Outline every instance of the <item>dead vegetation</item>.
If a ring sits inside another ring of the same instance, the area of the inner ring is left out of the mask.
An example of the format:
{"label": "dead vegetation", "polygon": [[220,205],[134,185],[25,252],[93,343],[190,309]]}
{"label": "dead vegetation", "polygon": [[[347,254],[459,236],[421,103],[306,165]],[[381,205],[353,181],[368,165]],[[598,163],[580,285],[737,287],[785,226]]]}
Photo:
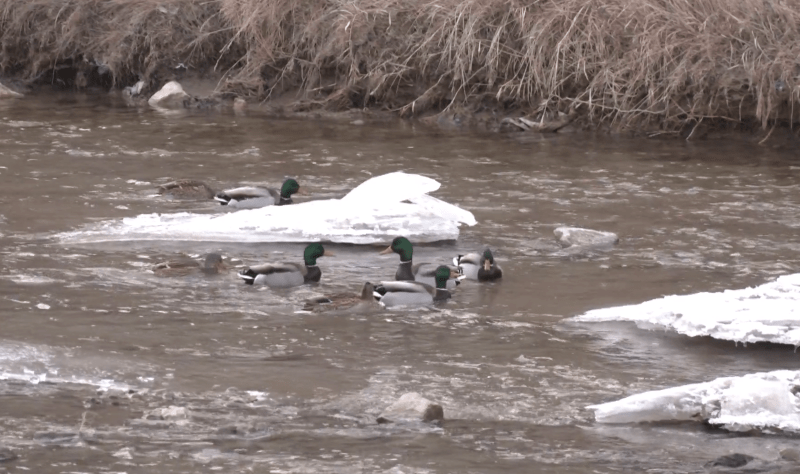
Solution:
{"label": "dead vegetation", "polygon": [[697,124],[793,124],[800,91],[800,3],[796,0],[539,0],[0,0],[0,71],[3,75],[76,87],[93,84],[121,87],[141,78],[156,86],[185,67],[196,74],[211,71],[222,75],[221,90],[266,100],[290,93],[308,107],[329,110],[372,107],[395,111],[405,117],[447,113],[455,110],[521,116],[534,121],[578,113],[585,125],[665,131],[692,131]]}

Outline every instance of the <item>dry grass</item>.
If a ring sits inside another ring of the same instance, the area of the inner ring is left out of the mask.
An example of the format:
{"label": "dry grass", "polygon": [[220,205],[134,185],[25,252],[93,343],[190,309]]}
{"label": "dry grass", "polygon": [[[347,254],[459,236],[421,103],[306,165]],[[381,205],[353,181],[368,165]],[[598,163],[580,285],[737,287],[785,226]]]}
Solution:
{"label": "dry grass", "polygon": [[378,106],[412,116],[471,103],[493,103],[496,107],[534,112],[576,109],[592,123],[674,131],[702,121],[757,122],[765,128],[770,121],[793,121],[794,105],[799,100],[800,50],[800,1],[794,0],[545,0],[153,0],[0,0],[0,70],[35,77],[67,59],[93,60],[108,65],[119,84],[138,74],[149,78],[158,68],[181,62],[193,68],[214,67],[227,74],[226,89],[265,98],[294,90],[328,108]]}

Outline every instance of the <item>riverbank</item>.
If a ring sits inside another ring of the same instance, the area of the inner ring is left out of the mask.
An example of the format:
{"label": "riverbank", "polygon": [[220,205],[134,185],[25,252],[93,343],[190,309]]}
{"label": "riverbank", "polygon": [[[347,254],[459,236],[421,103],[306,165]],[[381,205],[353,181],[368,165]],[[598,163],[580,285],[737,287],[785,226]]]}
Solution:
{"label": "riverbank", "polygon": [[785,3],[748,0],[731,4],[722,0],[677,1],[563,0],[528,4],[512,0],[480,0],[429,2],[417,0],[307,1],[211,0],[103,0],[0,0],[0,77],[22,87],[49,85],[68,89],[128,87],[141,80],[150,95],[170,79],[203,78],[215,81],[215,97],[225,101],[239,96],[250,102],[275,103],[288,113],[328,113],[364,109],[448,125],[503,129],[535,128],[540,123],[591,129],[696,138],[721,129],[767,134],[774,127],[792,129],[800,92],[795,80],[800,71],[800,32],[796,28],[800,11]]}

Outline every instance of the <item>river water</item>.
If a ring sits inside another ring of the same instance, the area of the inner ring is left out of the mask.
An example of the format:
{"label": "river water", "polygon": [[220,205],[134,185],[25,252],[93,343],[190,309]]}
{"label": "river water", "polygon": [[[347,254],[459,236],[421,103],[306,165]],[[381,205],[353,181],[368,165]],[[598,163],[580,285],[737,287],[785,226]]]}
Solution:
{"label": "river water", "polygon": [[[800,269],[800,160],[794,151],[730,141],[639,140],[572,134],[506,136],[436,132],[401,121],[375,125],[270,119],[253,110],[242,116],[229,111],[167,113],[127,106],[114,96],[43,93],[0,103],[0,249],[3,258],[0,273],[0,444],[20,457],[0,466],[0,472],[72,473],[77,472],[294,472],[307,473],[702,472],[704,462],[737,451],[770,460],[797,440],[778,435],[741,437],[695,423],[600,425],[584,407],[639,392],[760,371],[799,367],[794,347],[764,344],[746,345],[640,329],[631,324],[576,324],[566,319],[594,308],[640,302],[661,296],[757,285]],[[368,177],[397,170],[427,175],[443,183],[434,196],[472,211],[479,225],[462,228],[458,241],[415,246],[415,261],[448,262],[456,255],[490,246],[506,271],[502,283],[463,283],[445,306],[432,310],[326,314],[298,313],[304,300],[314,295],[357,290],[361,282],[393,278],[398,257],[378,255],[378,246],[326,245],[337,257],[320,259],[324,279],[319,285],[283,290],[247,287],[232,273],[216,277],[159,278],[149,270],[154,263],[173,257],[219,251],[232,266],[299,257],[304,244],[230,244],[187,242],[63,243],[56,235],[94,223],[155,212],[213,211],[215,203],[167,199],[153,194],[155,186],[175,178],[200,178],[221,189],[242,183],[278,185],[286,176],[297,177],[308,194],[298,200],[340,197]],[[441,426],[411,423],[375,424],[380,412],[408,391],[442,404],[446,420]],[[552,230],[565,224],[618,233],[621,243],[609,251],[571,253],[556,246]]]}

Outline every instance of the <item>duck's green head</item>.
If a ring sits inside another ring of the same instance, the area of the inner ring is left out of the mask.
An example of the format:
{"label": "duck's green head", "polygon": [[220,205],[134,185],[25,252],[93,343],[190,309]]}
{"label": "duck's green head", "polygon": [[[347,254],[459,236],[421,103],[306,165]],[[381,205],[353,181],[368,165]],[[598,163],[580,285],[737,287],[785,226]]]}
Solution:
{"label": "duck's green head", "polygon": [[491,264],[494,264],[494,260],[493,255],[490,250],[490,249],[487,248],[483,253],[483,258]]}
{"label": "duck's green head", "polygon": [[446,287],[447,280],[451,278],[455,278],[459,275],[446,265],[442,265],[437,267],[434,273],[434,277],[437,289],[445,289]]}
{"label": "duck's green head", "polygon": [[282,185],[280,193],[281,197],[286,199],[290,198],[292,194],[299,193],[300,187],[297,181],[292,178],[288,178],[290,179],[285,180]]}
{"label": "duck's green head", "polygon": [[411,242],[407,238],[403,237],[396,237],[392,242],[390,246],[386,249],[379,253],[384,254],[393,252],[399,254],[402,262],[412,261],[413,248]]}
{"label": "duck's green head", "polygon": [[316,265],[316,259],[323,256],[333,256],[334,254],[330,252],[326,251],[322,245],[318,243],[314,243],[309,245],[305,248],[304,255],[304,261],[307,266],[312,266]]}

